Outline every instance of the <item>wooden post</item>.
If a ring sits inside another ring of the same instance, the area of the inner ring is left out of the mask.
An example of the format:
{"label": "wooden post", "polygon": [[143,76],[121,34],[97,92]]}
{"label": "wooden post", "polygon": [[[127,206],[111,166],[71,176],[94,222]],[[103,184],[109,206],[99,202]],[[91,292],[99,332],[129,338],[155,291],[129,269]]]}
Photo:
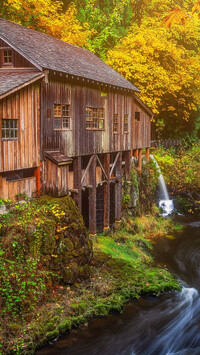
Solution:
{"label": "wooden post", "polygon": [[115,184],[115,226],[117,227],[121,220],[122,204],[122,152],[120,152],[119,155],[118,159],[116,163],[115,171],[115,175],[117,180]]}
{"label": "wooden post", "polygon": [[41,188],[40,173],[40,166],[36,168],[34,172],[34,174],[36,178],[36,190],[39,197],[41,196]]}
{"label": "wooden post", "polygon": [[149,162],[149,158],[150,148],[146,148],[146,152],[145,153],[147,161]]}
{"label": "wooden post", "polygon": [[137,158],[138,158],[138,149],[134,150],[134,157]]}
{"label": "wooden post", "polygon": [[125,151],[125,176],[126,180],[129,180],[130,179],[131,163],[131,151],[127,151],[126,153]]}
{"label": "wooden post", "polygon": [[95,238],[96,236],[96,171],[97,159],[94,155],[89,169],[89,183],[91,187],[89,190],[89,233],[90,237]]}
{"label": "wooden post", "polygon": [[75,190],[76,188],[77,192],[74,196],[74,199],[77,206],[80,212],[82,212],[82,198],[81,181],[81,156],[74,158],[73,163],[73,169],[74,177],[73,175],[74,180],[73,184]]}
{"label": "wooden post", "polygon": [[142,171],[142,149],[139,149],[138,160],[138,171],[140,175]]}
{"label": "wooden post", "polygon": [[110,176],[109,178],[110,172],[110,154],[105,154],[104,157],[104,169],[106,174],[108,178],[107,182],[104,185],[104,233],[106,233],[109,231],[110,227]]}

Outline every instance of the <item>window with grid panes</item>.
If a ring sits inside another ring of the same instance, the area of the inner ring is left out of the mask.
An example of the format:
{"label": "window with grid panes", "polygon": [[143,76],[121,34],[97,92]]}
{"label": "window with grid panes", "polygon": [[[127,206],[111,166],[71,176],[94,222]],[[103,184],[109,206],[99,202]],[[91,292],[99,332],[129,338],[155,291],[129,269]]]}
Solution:
{"label": "window with grid panes", "polygon": [[2,125],[1,130],[2,128],[2,139],[6,140],[17,139],[18,139],[19,135],[19,120],[17,119],[2,119]]}
{"label": "window with grid panes", "polygon": [[88,107],[86,109],[86,128],[88,129],[92,129],[92,108]]}
{"label": "window with grid panes", "polygon": [[104,128],[104,124],[105,118],[104,113],[104,109],[102,108],[86,107],[86,129],[103,130]]}
{"label": "window with grid panes", "polygon": [[114,133],[118,133],[118,123],[119,125],[118,118],[118,114],[116,114],[114,115],[113,124],[113,131]]}
{"label": "window with grid panes", "polygon": [[13,54],[12,50],[8,49],[7,49],[3,51],[3,63],[6,65],[12,65],[13,61]]}
{"label": "window with grid panes", "polygon": [[128,131],[128,114],[125,114],[124,117],[124,132],[127,133]]}
{"label": "window with grid panes", "polygon": [[54,129],[70,129],[70,118],[69,109],[69,105],[63,104],[54,104]]}

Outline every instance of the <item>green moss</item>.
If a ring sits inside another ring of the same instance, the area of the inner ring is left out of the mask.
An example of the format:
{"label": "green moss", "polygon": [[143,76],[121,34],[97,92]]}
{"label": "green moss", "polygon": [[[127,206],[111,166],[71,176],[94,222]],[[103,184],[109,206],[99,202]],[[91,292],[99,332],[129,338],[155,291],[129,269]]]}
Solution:
{"label": "green moss", "polygon": [[46,333],[46,338],[48,341],[55,340],[57,337],[58,339],[59,333],[59,331],[57,330],[53,330],[53,331]]}
{"label": "green moss", "polygon": [[70,320],[67,320],[65,321],[58,326],[58,327],[60,334],[62,334],[66,333],[66,332],[71,330],[71,328],[72,324]]}

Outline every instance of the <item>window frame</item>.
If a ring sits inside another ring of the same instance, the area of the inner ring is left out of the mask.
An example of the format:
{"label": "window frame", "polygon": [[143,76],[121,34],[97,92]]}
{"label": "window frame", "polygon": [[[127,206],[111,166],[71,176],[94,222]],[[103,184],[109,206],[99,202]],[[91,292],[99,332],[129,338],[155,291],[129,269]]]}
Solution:
{"label": "window frame", "polygon": [[114,134],[118,134],[119,132],[119,115],[118,114],[114,114],[113,121],[113,132]]}
{"label": "window frame", "polygon": [[[1,121],[1,137],[2,141],[19,140],[19,119],[7,118],[2,118]],[[3,127],[3,121],[7,123],[9,123],[9,125],[6,124],[6,127]],[[15,127],[11,126],[11,122],[13,124],[15,121],[16,125]],[[10,132],[8,137],[6,137],[6,131]],[[12,133],[14,133],[15,132],[14,136]],[[2,133],[5,132],[4,134]],[[17,131],[17,136],[16,134]]]}
{"label": "window frame", "polygon": [[105,129],[105,109],[102,107],[98,107],[86,106],[86,130],[91,130],[104,131]]}
{"label": "window frame", "polygon": [[[3,66],[13,66],[13,50],[10,48],[4,48],[2,51],[2,62]],[[11,58],[11,61],[5,61],[5,58]],[[11,52],[11,55],[8,54],[8,52]],[[7,55],[5,55],[5,52],[7,52]]]}
{"label": "window frame", "polygon": [[[71,121],[70,108],[70,104],[62,104],[54,103],[53,108],[53,114],[54,130],[58,131],[59,130],[63,131],[67,131],[71,130]],[[56,127],[55,124],[56,120],[60,120],[60,126],[62,127]],[[55,114],[55,111],[57,110],[57,114]],[[66,127],[63,125],[66,124]],[[60,105],[60,108],[58,108],[59,107]],[[55,107],[57,106],[57,108]],[[64,113],[66,114],[63,114]]]}
{"label": "window frame", "polygon": [[[129,133],[129,123],[128,114],[124,114],[124,123],[123,121],[124,124],[124,133]],[[126,126],[127,128],[126,130],[125,128]]]}

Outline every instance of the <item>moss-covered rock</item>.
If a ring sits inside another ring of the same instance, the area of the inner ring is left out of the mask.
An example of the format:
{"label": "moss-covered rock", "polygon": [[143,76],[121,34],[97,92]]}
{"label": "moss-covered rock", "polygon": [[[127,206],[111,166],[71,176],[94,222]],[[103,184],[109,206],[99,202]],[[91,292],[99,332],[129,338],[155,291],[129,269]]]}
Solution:
{"label": "moss-covered rock", "polygon": [[1,251],[0,255],[1,269],[0,284],[2,284],[1,293],[2,303],[6,313],[12,314],[28,313],[31,309],[31,307],[44,301],[46,296],[52,287],[62,283],[72,284],[90,276],[90,268],[89,264],[93,255],[91,243],[88,238],[82,217],[79,212],[73,200],[69,196],[62,198],[48,198],[44,197],[40,199],[29,201],[24,204],[17,204],[13,206],[9,213],[0,217],[1,238],[0,243]]}

